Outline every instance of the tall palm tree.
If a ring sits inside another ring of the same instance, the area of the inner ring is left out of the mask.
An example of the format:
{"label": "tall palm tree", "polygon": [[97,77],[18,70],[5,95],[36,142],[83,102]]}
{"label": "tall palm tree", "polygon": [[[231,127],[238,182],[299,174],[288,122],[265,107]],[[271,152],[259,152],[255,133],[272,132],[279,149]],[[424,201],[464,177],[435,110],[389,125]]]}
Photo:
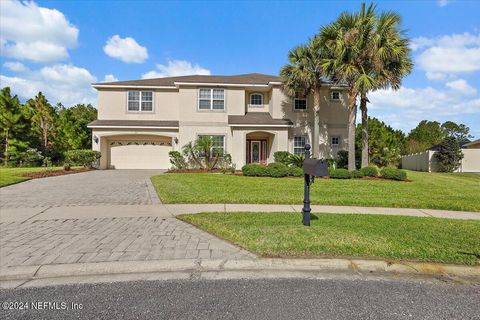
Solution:
{"label": "tall palm tree", "polygon": [[[372,90],[384,89],[389,87],[397,91],[400,87],[402,78],[411,72],[413,64],[410,57],[409,40],[403,36],[403,32],[400,29],[401,19],[399,15],[393,12],[383,12],[379,16],[375,16],[375,27],[372,34],[369,35],[371,38],[368,54],[366,55],[365,68],[369,68],[374,80],[374,86]],[[361,167],[369,166],[368,122],[368,115],[367,104],[369,101],[367,96],[368,91],[362,90],[360,94],[360,108],[362,116],[362,154]],[[369,19],[365,15],[366,11],[363,5],[360,15],[360,19]]]}
{"label": "tall palm tree", "polygon": [[375,28],[375,6],[371,5],[367,8],[363,5],[360,13],[353,14],[346,12],[342,13],[336,21],[320,29],[320,39],[321,45],[325,47],[328,53],[322,64],[322,68],[329,74],[333,75],[338,81],[348,86],[348,168],[351,171],[355,170],[355,127],[358,95],[362,92],[367,92],[376,87],[375,80],[370,68],[365,68],[365,61],[369,60],[369,51],[371,36]]}
{"label": "tall palm tree", "polygon": [[22,129],[24,126],[21,121],[22,121],[23,113],[22,106],[19,100],[17,95],[11,97],[11,92],[9,87],[6,87],[1,90],[0,97],[0,124],[3,129],[3,135],[5,140],[4,159],[4,164],[6,165],[8,161],[9,155],[8,153],[9,149],[9,141],[12,137],[12,133],[16,130]]}
{"label": "tall palm tree", "polygon": [[321,65],[325,52],[317,36],[316,36],[305,45],[301,45],[291,50],[288,56],[289,63],[281,68],[280,74],[283,79],[283,90],[288,96],[293,97],[299,94],[306,96],[312,93],[314,104],[313,108],[314,114],[314,121],[312,143],[312,153],[314,158],[319,158],[319,139],[320,131],[319,127],[320,119],[319,115],[320,109],[320,103],[321,99],[320,92],[322,85],[322,77],[324,73]]}

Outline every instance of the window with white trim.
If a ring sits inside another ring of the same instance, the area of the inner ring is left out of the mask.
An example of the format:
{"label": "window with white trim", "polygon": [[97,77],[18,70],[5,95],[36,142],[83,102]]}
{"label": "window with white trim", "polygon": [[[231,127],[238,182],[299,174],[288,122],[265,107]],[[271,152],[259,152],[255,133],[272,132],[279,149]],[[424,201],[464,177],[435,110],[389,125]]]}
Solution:
{"label": "window with white trim", "polygon": [[127,94],[128,98],[127,105],[127,110],[130,112],[153,112],[153,91],[128,91]]}
{"label": "window with white trim", "polygon": [[293,153],[296,154],[304,154],[304,149],[306,142],[306,136],[294,136],[293,144],[294,142],[293,149]]}
{"label": "window with white trim", "polygon": [[331,94],[331,100],[340,100],[340,92],[338,91],[332,91]]}
{"label": "window with white trim", "polygon": [[225,96],[224,89],[208,88],[199,88],[199,97],[198,108],[201,110],[224,110],[225,106]]}
{"label": "window with white trim", "polygon": [[[212,139],[212,146],[210,152],[211,156],[215,156],[215,153],[217,149],[221,155],[219,156],[223,156],[225,152],[225,136],[223,135],[198,135],[198,138],[209,137]],[[200,155],[203,156],[205,155]]]}
{"label": "window with white trim", "polygon": [[307,110],[307,101],[306,97],[298,97],[294,98],[294,110],[298,110],[300,111]]}
{"label": "window with white trim", "polygon": [[258,106],[263,105],[263,95],[258,93],[254,93],[250,95],[250,105],[253,105]]}
{"label": "window with white trim", "polygon": [[331,145],[334,146],[339,146],[340,144],[340,136],[336,135],[332,136],[331,137]]}

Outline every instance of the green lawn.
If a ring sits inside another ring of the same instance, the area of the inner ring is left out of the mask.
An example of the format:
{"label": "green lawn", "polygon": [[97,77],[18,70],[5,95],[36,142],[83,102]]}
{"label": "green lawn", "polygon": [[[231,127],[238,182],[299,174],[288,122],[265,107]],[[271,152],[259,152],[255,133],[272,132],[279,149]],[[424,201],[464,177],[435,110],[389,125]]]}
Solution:
{"label": "green lawn", "polygon": [[[461,174],[431,173],[408,171],[408,178],[413,182],[404,182],[380,180],[368,180],[354,179],[350,180],[330,179],[316,179],[311,189],[311,204],[373,206],[440,209],[472,211],[480,212],[480,175],[474,174]],[[274,178],[250,177],[216,174],[165,174],[158,176],[152,177],[152,181],[164,203],[249,203],[272,204],[303,204],[303,178]]]}
{"label": "green lawn", "polygon": [[0,187],[2,187],[13,184],[25,181],[31,179],[28,177],[21,176],[21,174],[46,170],[64,169],[61,167],[50,167],[46,168],[44,167],[32,167],[12,168],[0,167]]}
{"label": "green lawn", "polygon": [[325,214],[313,216],[310,227],[304,227],[301,223],[301,214],[295,213],[200,213],[202,214],[181,215],[177,217],[213,234],[230,241],[248,250],[263,256],[273,257],[372,257],[399,260],[414,260],[435,262],[468,264],[472,265],[480,263],[480,221],[394,216]]}

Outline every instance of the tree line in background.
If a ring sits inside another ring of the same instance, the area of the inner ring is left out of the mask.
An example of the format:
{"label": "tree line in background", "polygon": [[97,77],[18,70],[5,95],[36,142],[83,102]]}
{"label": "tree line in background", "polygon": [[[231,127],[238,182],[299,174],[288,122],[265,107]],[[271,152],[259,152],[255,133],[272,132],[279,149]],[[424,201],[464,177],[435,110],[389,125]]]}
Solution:
{"label": "tree line in background", "polygon": [[71,155],[70,158],[78,158],[78,152],[71,152],[75,150],[91,149],[91,133],[86,125],[97,118],[97,110],[92,105],[78,104],[68,108],[59,103],[53,107],[41,92],[24,104],[21,103],[17,95],[12,95],[9,86],[1,89],[0,98],[0,123],[2,127],[0,147],[2,151],[2,161],[4,165],[15,166],[33,166],[40,165],[49,166],[53,164],[63,163],[69,151]]}

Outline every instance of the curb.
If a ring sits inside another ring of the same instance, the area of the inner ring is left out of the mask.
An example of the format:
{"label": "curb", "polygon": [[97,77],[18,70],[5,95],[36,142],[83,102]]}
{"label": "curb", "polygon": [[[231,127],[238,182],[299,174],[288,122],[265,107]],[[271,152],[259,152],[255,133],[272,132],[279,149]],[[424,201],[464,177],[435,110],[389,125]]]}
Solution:
{"label": "curb", "polygon": [[480,266],[468,266],[412,262],[393,262],[378,260],[341,259],[292,259],[263,258],[251,260],[172,260],[138,261],[106,262],[71,264],[56,264],[36,266],[23,266],[0,268],[0,281],[6,282],[12,281],[25,283],[32,280],[92,276],[110,276],[130,274],[165,273],[187,273],[198,278],[202,274],[213,273],[244,272],[255,272],[259,274],[280,273],[297,273],[304,277],[306,273],[344,273],[356,275],[424,276],[431,277],[444,277],[461,280],[465,280],[469,282],[480,283]]}

